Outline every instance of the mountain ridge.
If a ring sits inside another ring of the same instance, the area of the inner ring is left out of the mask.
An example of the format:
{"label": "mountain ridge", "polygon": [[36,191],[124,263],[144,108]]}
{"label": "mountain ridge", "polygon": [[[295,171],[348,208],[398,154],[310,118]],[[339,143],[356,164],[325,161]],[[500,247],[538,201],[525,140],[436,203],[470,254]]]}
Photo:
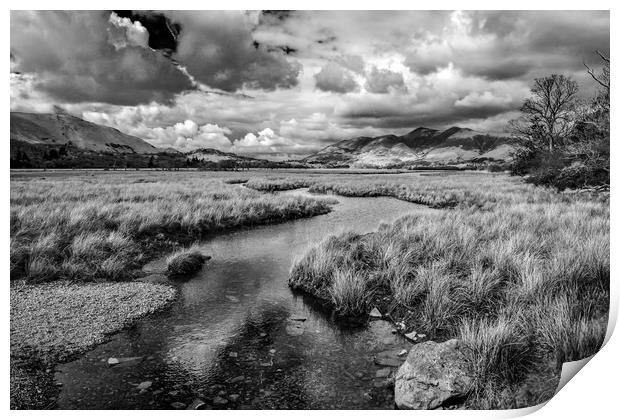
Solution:
{"label": "mountain ridge", "polygon": [[426,127],[419,127],[403,135],[390,134],[374,137],[362,136],[343,140],[327,146],[315,153],[300,160],[302,162],[313,165],[331,166],[378,167],[416,165],[433,165],[462,164],[470,162],[489,161],[509,161],[514,150],[511,144],[511,136],[506,133],[486,133],[468,128],[454,126],[444,130],[440,130]]}

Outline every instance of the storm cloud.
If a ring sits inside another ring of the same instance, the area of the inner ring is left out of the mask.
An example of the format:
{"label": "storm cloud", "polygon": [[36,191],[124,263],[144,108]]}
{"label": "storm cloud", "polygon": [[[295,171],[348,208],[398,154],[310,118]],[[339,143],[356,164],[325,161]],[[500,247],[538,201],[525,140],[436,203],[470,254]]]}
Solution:
{"label": "storm cloud", "polygon": [[558,72],[578,81],[581,99],[588,100],[598,87],[585,70],[584,61],[596,69],[600,66],[595,50],[609,54],[609,11],[314,11],[265,12],[218,11],[103,11],[99,12],[11,12],[11,110],[51,113],[56,104],[91,121],[115,127],[161,147],[171,146],[184,150],[207,146],[254,156],[297,157],[317,150],[334,141],[355,137],[406,133],[421,125],[440,129],[455,126],[494,131],[506,130],[506,122],[516,116],[534,78]]}

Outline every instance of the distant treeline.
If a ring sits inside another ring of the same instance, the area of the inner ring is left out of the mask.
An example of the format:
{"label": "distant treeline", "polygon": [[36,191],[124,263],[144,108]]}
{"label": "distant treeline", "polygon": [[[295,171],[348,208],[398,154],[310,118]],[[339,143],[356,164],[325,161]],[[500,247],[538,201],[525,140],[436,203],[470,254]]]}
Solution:
{"label": "distant treeline", "polygon": [[304,168],[308,165],[293,161],[276,162],[264,160],[223,160],[215,162],[203,161],[180,154],[172,153],[161,153],[154,155],[130,153],[125,154],[89,151],[78,148],[70,143],[58,145],[32,144],[11,139],[10,149],[11,147],[10,167],[14,169],[45,168],[51,169],[96,168],[122,169],[127,168],[159,168],[163,169],[180,168],[189,168],[211,170],[233,170],[263,168]]}

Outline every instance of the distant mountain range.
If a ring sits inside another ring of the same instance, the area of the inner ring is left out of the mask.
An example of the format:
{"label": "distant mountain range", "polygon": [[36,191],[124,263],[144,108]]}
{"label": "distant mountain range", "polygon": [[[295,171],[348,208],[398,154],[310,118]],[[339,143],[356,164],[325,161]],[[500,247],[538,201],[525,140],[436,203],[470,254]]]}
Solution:
{"label": "distant mountain range", "polygon": [[495,161],[506,161],[511,159],[511,154],[514,150],[509,134],[490,134],[472,130],[468,128],[453,127],[443,131],[424,127],[420,127],[402,136],[390,135],[375,137],[359,137],[338,142],[326,147],[314,154],[302,159],[302,162],[314,165],[328,166],[375,167],[403,166],[412,165],[418,166],[455,165],[474,162]]}
{"label": "distant mountain range", "polygon": [[184,153],[172,148],[160,149],[137,137],[125,134],[117,129],[96,124],[62,112],[45,114],[10,112],[11,167],[187,167],[220,168],[249,167],[409,167],[452,165],[486,162],[504,162],[510,160],[514,149],[508,134],[490,134],[459,127],[453,127],[443,131],[421,127],[401,136],[389,135],[374,137],[360,137],[339,141],[299,161],[276,162],[237,155],[210,148],[199,149]]}
{"label": "distant mountain range", "polygon": [[158,148],[140,138],[126,134],[116,129],[89,122],[64,112],[41,114],[18,112],[11,112],[10,119],[11,168],[78,168],[82,167],[91,168],[138,168],[155,167],[166,168],[189,167],[219,169],[227,169],[241,167],[281,167],[300,166],[299,163],[276,162],[237,155],[213,149],[198,149],[187,153],[183,153],[173,148]]}

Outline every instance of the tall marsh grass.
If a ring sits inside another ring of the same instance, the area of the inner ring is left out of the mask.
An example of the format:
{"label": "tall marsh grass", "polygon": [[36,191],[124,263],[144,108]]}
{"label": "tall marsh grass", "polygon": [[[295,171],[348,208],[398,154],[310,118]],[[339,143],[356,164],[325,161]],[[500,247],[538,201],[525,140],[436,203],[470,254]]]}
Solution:
{"label": "tall marsh grass", "polygon": [[227,184],[217,179],[210,179],[203,174],[165,174],[145,180],[133,174],[100,174],[95,177],[81,176],[55,177],[47,179],[29,178],[11,180],[10,232],[11,236],[10,264],[12,280],[21,280],[32,283],[61,279],[87,281],[98,279],[122,280],[131,277],[132,271],[143,264],[157,235],[162,234],[172,242],[179,240],[190,241],[217,230],[275,222],[329,212],[329,206],[320,200],[294,196],[270,196],[240,186]]}
{"label": "tall marsh grass", "polygon": [[[328,239],[308,251],[292,268],[289,284],[294,288],[305,291],[331,302],[342,314],[359,315],[375,305],[383,305],[382,312],[404,322],[408,330],[424,331],[436,338],[459,337],[464,343],[475,375],[478,395],[493,393],[496,386],[516,383],[538,363],[551,358],[558,364],[591,356],[601,347],[605,335],[609,302],[610,259],[609,208],[607,198],[569,196],[541,188],[537,189],[511,179],[494,176],[495,185],[489,185],[488,178],[461,180],[428,180],[437,189],[436,196],[443,196],[442,184],[449,193],[456,187],[463,189],[455,196],[473,200],[461,202],[454,208],[405,216],[391,225],[383,225],[374,233],[362,236],[349,233]],[[485,198],[493,194],[493,199],[484,203]],[[337,273],[346,273],[346,282]]]}

